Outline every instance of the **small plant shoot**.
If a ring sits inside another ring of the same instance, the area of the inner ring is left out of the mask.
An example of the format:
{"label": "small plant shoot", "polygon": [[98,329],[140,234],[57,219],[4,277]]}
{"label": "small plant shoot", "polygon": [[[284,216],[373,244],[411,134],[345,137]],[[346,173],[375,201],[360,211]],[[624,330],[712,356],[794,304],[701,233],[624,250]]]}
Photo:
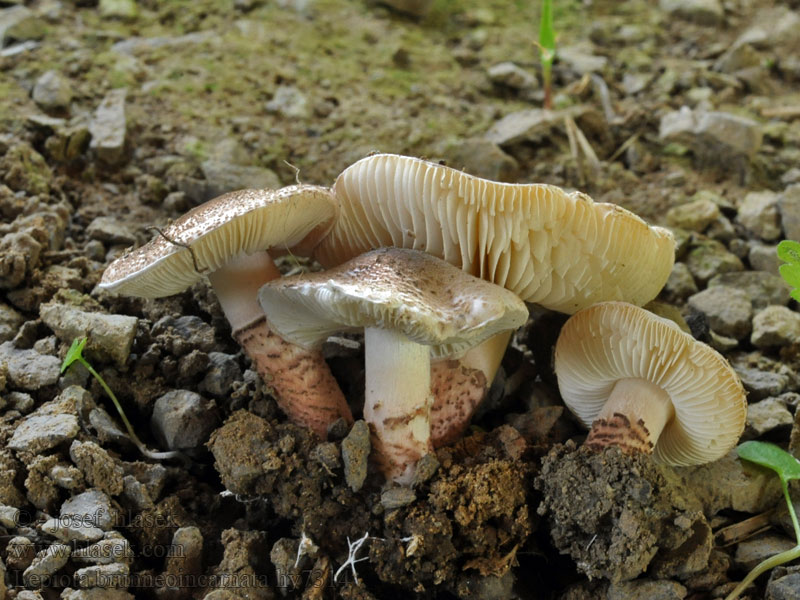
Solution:
{"label": "small plant shoot", "polygon": [[555,35],[553,27],[552,4],[552,0],[543,0],[540,24],[538,47],[539,49],[542,68],[543,85],[545,94],[544,101],[544,108],[549,110],[552,109],[552,84],[551,80],[552,66],[555,56]]}
{"label": "small plant shoot", "polygon": [[88,340],[87,336],[74,339],[61,365],[61,373],[63,374],[73,363],[77,362],[86,368],[87,370],[98,382],[114,404],[126,428],[131,439],[143,455],[155,460],[159,460],[178,457],[183,457],[182,453],[177,451],[161,452],[155,452],[148,449],[136,434],[131,424],[124,413],[123,409],[115,395],[100,375],[82,355],[83,350]]}
{"label": "small plant shoot", "polygon": [[794,529],[797,543],[794,547],[766,559],[754,567],[740,584],[727,596],[726,600],[735,600],[761,574],[775,567],[800,557],[800,528],[788,490],[788,481],[800,478],[800,462],[791,455],[776,445],[758,441],[748,441],[740,445],[737,450],[740,458],[773,470],[778,474]]}
{"label": "small plant shoot", "polygon": [[779,267],[780,274],[786,283],[792,287],[791,296],[800,303],[800,243],[790,240],[782,240],[777,247],[777,254],[779,259],[785,263]]}

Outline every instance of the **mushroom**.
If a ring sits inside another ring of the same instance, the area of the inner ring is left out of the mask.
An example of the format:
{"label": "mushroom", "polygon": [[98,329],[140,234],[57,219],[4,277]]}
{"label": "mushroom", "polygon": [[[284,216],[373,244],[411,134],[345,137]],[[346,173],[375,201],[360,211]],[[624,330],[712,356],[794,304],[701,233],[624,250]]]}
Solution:
{"label": "mushroom", "polygon": [[273,389],[280,407],[294,423],[309,427],[324,440],[328,425],[340,417],[352,422],[352,416],[344,397],[319,351],[309,352],[287,343],[268,329],[263,311],[257,301],[257,289],[280,274],[266,249],[284,250],[312,245],[327,232],[337,215],[337,204],[329,189],[310,185],[296,185],[277,190],[241,190],[222,195],[193,209],[169,225],[147,244],[129,251],[111,263],[102,276],[100,287],[124,295],[157,298],[179,293],[206,275],[231,326],[233,336],[252,360],[259,374]]}
{"label": "mushroom", "polygon": [[683,331],[674,323],[633,305],[621,302],[603,302],[575,313],[563,327],[555,347],[555,369],[562,398],[567,406],[590,431],[585,445],[597,449],[612,445],[629,452],[652,453],[657,461],[676,466],[701,464],[719,459],[735,445],[744,428],[747,410],[744,390],[735,372],[720,354]]}
{"label": "mushroom", "polygon": [[[426,160],[390,154],[376,154],[358,161],[340,174],[332,188],[342,211],[333,228],[314,250],[314,257],[326,267],[337,265],[372,248],[391,246],[419,249],[445,260],[471,274],[505,287],[526,301],[569,314],[600,301],[619,300],[642,305],[653,299],[666,282],[674,262],[674,238],[667,229],[649,226],[636,215],[614,204],[596,202],[581,192],[568,193],[555,186],[540,184],[509,184],[485,180]],[[510,335],[469,352],[470,367],[481,369],[486,386],[491,384]],[[446,418],[464,429],[472,413],[459,399],[482,397],[486,388],[466,392],[463,386],[441,388],[457,395],[437,397],[437,413],[448,415],[453,407],[468,419],[458,425],[452,413]],[[436,376],[446,377],[441,365]]]}
{"label": "mushroom", "polygon": [[378,459],[386,476],[400,483],[409,483],[417,460],[430,451],[431,359],[458,356],[474,345],[503,330],[516,328],[525,322],[528,312],[523,302],[511,292],[471,276],[428,254],[408,249],[382,248],[365,254],[328,271],[287,277],[267,283],[259,291],[259,299],[272,329],[293,343],[313,350],[335,332],[364,330],[366,376],[364,418],[370,425]]}

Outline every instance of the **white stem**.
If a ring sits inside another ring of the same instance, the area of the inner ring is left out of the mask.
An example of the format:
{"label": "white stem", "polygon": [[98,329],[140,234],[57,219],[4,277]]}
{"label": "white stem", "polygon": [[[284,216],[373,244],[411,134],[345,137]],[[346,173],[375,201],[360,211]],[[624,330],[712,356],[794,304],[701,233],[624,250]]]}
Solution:
{"label": "white stem", "polygon": [[495,335],[471,349],[459,360],[460,364],[465,367],[482,371],[486,378],[487,388],[490,387],[498,370],[504,356],[512,334],[514,330],[508,330]]}
{"label": "white stem", "polygon": [[386,475],[397,482],[405,484],[412,480],[416,461],[431,450],[430,435],[430,414],[433,401],[430,377],[430,347],[411,342],[405,335],[393,331],[374,328],[365,328],[365,368],[366,374],[364,417],[372,429],[375,447]]}
{"label": "white stem", "polygon": [[208,278],[234,333],[258,319],[264,318],[264,312],[257,300],[259,288],[268,282],[281,276],[268,252],[259,252],[251,255],[241,255],[229,261],[227,265],[209,274]]}
{"label": "white stem", "polygon": [[641,420],[646,428],[649,435],[649,440],[654,447],[665,425],[674,417],[674,410],[672,402],[668,394],[660,387],[642,378],[626,378],[617,381],[609,397],[597,418],[610,420],[616,414],[622,414],[633,424]]}

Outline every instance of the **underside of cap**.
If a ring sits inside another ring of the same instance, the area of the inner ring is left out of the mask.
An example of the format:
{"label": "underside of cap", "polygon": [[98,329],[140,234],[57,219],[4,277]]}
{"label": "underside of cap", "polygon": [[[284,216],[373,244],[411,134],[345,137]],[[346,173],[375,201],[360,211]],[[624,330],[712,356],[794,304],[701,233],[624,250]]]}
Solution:
{"label": "underside of cap", "polygon": [[310,246],[327,232],[338,214],[337,202],[328,188],[309,185],[296,185],[276,190],[248,189],[227,193],[193,209],[159,232],[153,240],[141,247],[127,252],[109,265],[102,276],[100,287],[125,295],[153,298],[168,296],[182,291],[206,275],[221,267],[234,257],[274,248],[289,249],[299,246]]}
{"label": "underside of cap", "polygon": [[372,248],[395,246],[422,250],[443,259],[473,275],[506,287],[524,300],[570,314],[601,300],[621,300],[641,305],[654,298],[666,282],[674,262],[674,238],[668,230],[649,226],[634,214],[613,204],[596,203],[583,193],[567,193],[557,187],[543,184],[505,184],[478,178],[444,166],[414,158],[381,153],[358,161],[339,176],[333,189],[343,211],[334,226],[315,251],[315,257],[325,266],[334,266]]}
{"label": "underside of cap", "polygon": [[675,415],[666,425],[652,452],[658,461],[678,466],[707,463],[722,457],[735,445],[744,428],[747,411],[746,397],[739,378],[724,358],[709,346],[697,341],[671,322],[630,304],[619,302],[603,302],[574,314],[563,327],[555,349],[555,368],[562,397],[566,405],[589,428],[619,379],[641,378],[651,382],[666,392],[672,401]]}
{"label": "underside of cap", "polygon": [[259,292],[259,300],[272,328],[289,341],[309,348],[317,346],[335,332],[356,331],[367,327],[395,329],[417,343],[432,346],[432,357],[456,356],[498,332],[519,327],[527,320],[528,312],[524,303],[508,290],[471,276],[443,261],[423,252],[397,248],[380,248],[327,271],[286,277],[266,283]]}

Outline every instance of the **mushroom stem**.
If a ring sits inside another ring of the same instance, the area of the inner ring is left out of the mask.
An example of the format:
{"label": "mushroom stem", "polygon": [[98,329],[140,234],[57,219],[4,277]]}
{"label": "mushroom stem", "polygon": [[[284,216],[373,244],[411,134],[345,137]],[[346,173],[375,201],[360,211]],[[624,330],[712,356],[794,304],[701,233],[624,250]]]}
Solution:
{"label": "mushroom stem", "polygon": [[674,408],[669,394],[660,387],[642,378],[623,378],[616,382],[605,404],[594,422],[584,445],[597,449],[609,446],[617,446],[627,452],[652,453],[654,446],[665,426],[674,416]]}
{"label": "mushroom stem", "polygon": [[434,400],[431,416],[431,438],[434,448],[450,444],[460,437],[467,428],[476,410],[485,397],[498,370],[513,331],[509,330],[495,335],[471,349],[459,360],[445,360],[432,364],[431,373],[432,389]]}
{"label": "mushroom stem", "polygon": [[431,392],[430,365],[430,347],[412,342],[402,333],[367,326],[365,330],[365,394],[364,417],[371,428],[373,443],[381,468],[387,477],[401,484],[409,484],[413,478],[416,462],[431,450],[430,433],[430,415],[433,399]]}
{"label": "mushroom stem", "polygon": [[285,341],[270,331],[263,310],[257,300],[258,288],[281,275],[267,251],[250,255],[242,255],[232,260],[225,266],[210,274],[209,279],[232,329],[232,335],[251,359],[259,375],[274,391],[277,402],[293,423],[308,427],[322,439],[326,439],[328,425],[342,417],[352,424],[353,418],[342,392],[319,351],[309,351]]}

